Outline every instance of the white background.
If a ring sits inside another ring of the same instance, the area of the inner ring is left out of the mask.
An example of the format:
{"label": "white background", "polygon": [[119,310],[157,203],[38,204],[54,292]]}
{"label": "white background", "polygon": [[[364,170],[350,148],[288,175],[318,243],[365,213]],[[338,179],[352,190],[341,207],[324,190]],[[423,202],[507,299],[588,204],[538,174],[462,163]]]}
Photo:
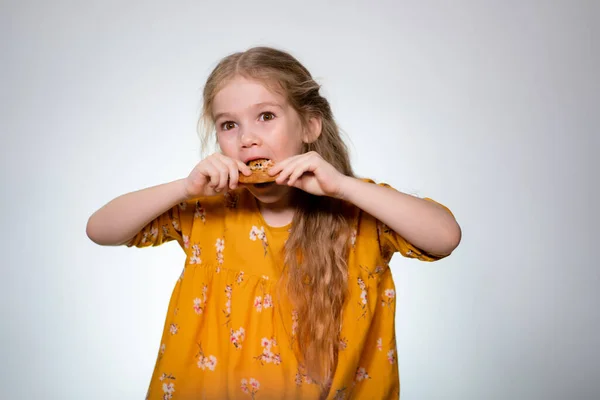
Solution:
{"label": "white background", "polygon": [[211,2],[31,1],[3,0],[0,11],[1,268],[0,397],[8,399],[141,399],[145,394],[157,353],[170,293],[183,265],[183,253],[175,242],[153,249],[108,248],[95,245],[84,235],[87,218],[100,206],[122,193],[184,177],[199,159],[199,141],[195,131],[204,80],[221,56],[256,45],[271,45],[290,51],[305,64],[322,85],[341,127],[351,138],[352,159],[358,173],[410,193],[431,197],[451,207],[463,229],[463,242],[450,258],[430,265],[396,256],[392,263],[398,294],[397,328],[402,399],[591,399],[600,396],[599,284],[598,239],[598,166],[600,98],[599,3],[595,1],[406,1],[352,2],[215,1]]}

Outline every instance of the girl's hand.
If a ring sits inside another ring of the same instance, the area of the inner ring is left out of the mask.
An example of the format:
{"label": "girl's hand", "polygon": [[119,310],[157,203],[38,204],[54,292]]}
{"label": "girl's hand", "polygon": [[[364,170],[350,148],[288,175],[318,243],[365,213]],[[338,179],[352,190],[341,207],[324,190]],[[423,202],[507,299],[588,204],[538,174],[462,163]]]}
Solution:
{"label": "girl's hand", "polygon": [[230,158],[219,153],[214,153],[196,165],[184,182],[185,192],[189,198],[215,196],[220,193],[228,186],[231,190],[237,188],[240,171],[247,176],[251,175],[250,168],[241,161]]}
{"label": "girl's hand", "polygon": [[340,197],[342,184],[345,176],[334,167],[322,158],[318,153],[313,151],[303,154],[291,157],[278,163],[269,170],[269,174],[273,176],[280,173],[276,180],[276,183],[282,185],[286,184],[300,189],[314,195],[321,196]]}

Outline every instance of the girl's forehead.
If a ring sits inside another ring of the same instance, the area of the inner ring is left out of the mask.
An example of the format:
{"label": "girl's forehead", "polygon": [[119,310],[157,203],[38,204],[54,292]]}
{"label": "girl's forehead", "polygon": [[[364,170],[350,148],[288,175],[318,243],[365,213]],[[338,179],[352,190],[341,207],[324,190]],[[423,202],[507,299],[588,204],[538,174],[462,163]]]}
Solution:
{"label": "girl's forehead", "polygon": [[213,110],[214,114],[225,111],[235,111],[233,109],[242,109],[254,105],[264,103],[276,103],[282,106],[286,103],[285,97],[279,92],[274,90],[273,86],[261,81],[238,76],[225,82],[221,88],[216,92],[213,102]]}

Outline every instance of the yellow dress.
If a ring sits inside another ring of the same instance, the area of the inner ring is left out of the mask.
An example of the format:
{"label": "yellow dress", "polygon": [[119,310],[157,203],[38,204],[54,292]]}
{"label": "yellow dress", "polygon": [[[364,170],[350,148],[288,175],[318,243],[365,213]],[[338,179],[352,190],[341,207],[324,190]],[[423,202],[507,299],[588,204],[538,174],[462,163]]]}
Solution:
{"label": "yellow dress", "polygon": [[[138,247],[156,246],[172,240],[178,241],[187,256],[183,271],[174,288],[169,305],[155,367],[148,390],[147,399],[319,399],[319,388],[305,374],[292,349],[297,324],[301,323],[285,299],[276,298],[275,286],[282,269],[281,250],[288,235],[289,226],[278,228],[270,227],[263,219],[254,197],[243,188],[219,196],[196,199],[175,206],[144,227],[127,245]],[[358,211],[350,242],[348,293],[342,316],[341,348],[328,399],[398,399],[400,389],[395,337],[395,287],[388,264],[394,252],[400,252],[404,256],[429,261],[438,259],[419,250],[367,213]]]}

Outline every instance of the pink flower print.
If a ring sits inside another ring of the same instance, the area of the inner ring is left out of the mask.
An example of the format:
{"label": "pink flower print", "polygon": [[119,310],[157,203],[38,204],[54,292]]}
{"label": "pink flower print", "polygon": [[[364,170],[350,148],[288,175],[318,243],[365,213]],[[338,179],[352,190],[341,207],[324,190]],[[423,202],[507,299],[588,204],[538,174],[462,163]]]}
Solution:
{"label": "pink flower print", "polygon": [[351,233],[350,240],[351,246],[354,247],[356,242],[357,234],[357,230],[355,229],[353,229]]}
{"label": "pink flower print", "polygon": [[223,311],[227,320],[226,324],[228,325],[230,321],[229,320],[231,313],[231,304],[232,290],[232,286],[230,285],[226,285],[225,291],[227,300],[225,305],[225,309]]}
{"label": "pink flower print", "polygon": [[172,383],[163,383],[163,391],[164,393],[163,398],[164,400],[168,400],[172,399],[173,394],[174,390],[175,392],[174,383],[170,382]]}
{"label": "pink flower print", "polygon": [[393,289],[386,289],[384,292],[384,296],[382,299],[381,303],[383,307],[390,306],[393,304],[393,301],[395,297],[395,290]]}
{"label": "pink flower print", "polygon": [[264,227],[259,228],[255,226],[252,226],[250,233],[250,240],[255,241],[258,239],[262,242],[265,254],[265,257],[267,254],[267,250],[268,244],[265,232]]}
{"label": "pink flower print", "polygon": [[165,353],[166,347],[166,346],[163,342],[160,347],[160,353],[161,355]]}
{"label": "pink flower print", "polygon": [[224,251],[225,244],[224,239],[220,238],[218,238],[215,244],[216,252],[216,256],[217,262],[219,266],[217,267],[220,271],[220,265],[222,265],[224,261],[223,251]]}
{"label": "pink flower print", "polygon": [[203,310],[202,305],[202,300],[199,298],[195,298],[194,301],[194,310],[198,315],[202,314]]}
{"label": "pink flower print", "polygon": [[199,352],[196,356],[198,359],[197,365],[199,369],[205,370],[207,369],[211,371],[214,371],[216,367],[217,363],[217,358],[213,355],[205,356],[205,355],[202,349],[202,347],[199,343]]}
{"label": "pink flower print", "polygon": [[204,209],[199,201],[197,201],[195,207],[194,218],[197,219],[199,218],[204,224],[206,221],[205,209]]}
{"label": "pink flower print", "polygon": [[339,349],[341,350],[345,350],[347,348],[348,342],[346,338],[345,337],[341,337],[339,343]]}
{"label": "pink flower print", "polygon": [[154,242],[158,234],[158,230],[155,226],[149,230],[144,231],[143,236],[141,242],[142,244]]}
{"label": "pink flower print", "polygon": [[207,300],[207,295],[208,287],[205,283],[203,286],[202,293],[202,299],[200,298],[195,298],[193,301],[193,306],[194,310],[198,315],[202,314],[206,304]]}
{"label": "pink flower print", "polygon": [[269,338],[263,338],[261,341],[261,345],[263,348],[263,353],[255,358],[261,362],[261,365],[272,363],[278,366],[281,362],[280,354],[275,354],[272,350],[277,344],[275,338],[267,339]]}
{"label": "pink flower print", "polygon": [[179,220],[177,219],[172,219],[172,224],[173,228],[177,231],[181,231],[180,230]]}
{"label": "pink flower print", "polygon": [[360,296],[360,300],[359,305],[363,312],[359,318],[359,319],[365,316],[367,311],[367,296],[366,285],[362,278],[358,277],[357,280],[358,285],[361,291]]}
{"label": "pink flower print", "polygon": [[262,310],[262,297],[260,296],[256,296],[254,302],[254,307],[255,307],[257,312],[261,312]]}
{"label": "pink flower print", "polygon": [[160,377],[159,380],[163,383],[162,387],[163,391],[163,400],[171,400],[175,391],[175,386],[173,382],[171,381],[175,380],[175,377],[170,374],[163,373]]}
{"label": "pink flower print", "polygon": [[382,338],[378,338],[377,343],[377,349],[380,351],[382,351]]}
{"label": "pink flower print", "polygon": [[189,248],[190,242],[189,236],[184,234],[182,235],[184,246],[185,249]]}
{"label": "pink flower print", "polygon": [[181,210],[186,210],[187,208],[187,203],[185,202],[180,202],[178,205]]}
{"label": "pink flower print", "polygon": [[241,326],[237,331],[231,330],[230,340],[236,349],[241,349],[242,347],[242,342],[244,341],[245,337],[245,329]]}
{"label": "pink flower print", "polygon": [[241,380],[241,388],[242,392],[251,395],[251,398],[254,399],[256,394],[258,391],[260,387],[259,381],[253,378],[250,378],[249,381],[245,378]]}
{"label": "pink flower print", "polygon": [[239,285],[243,282],[244,278],[244,273],[245,272],[241,271],[236,274],[236,283]]}
{"label": "pink flower print", "polygon": [[263,306],[265,309],[273,307],[272,298],[270,294],[266,294],[264,298]]}
{"label": "pink flower print", "polygon": [[371,270],[368,268],[362,265],[360,265],[360,268],[364,271],[365,271],[367,275],[367,279],[375,279],[377,275],[382,274],[380,273],[384,271],[384,268],[380,266],[376,266],[375,268]]}
{"label": "pink flower print", "polygon": [[358,368],[355,376],[355,380],[358,382],[359,382],[365,379],[371,379],[371,377],[370,377],[365,369],[365,368],[360,367],[362,368]]}
{"label": "pink flower print", "polygon": [[212,371],[214,371],[216,367],[217,361],[216,357],[214,355],[210,355],[208,358],[208,360],[206,363],[206,368]]}
{"label": "pink flower print", "polygon": [[192,247],[192,254],[191,254],[189,263],[192,264],[201,264],[202,262],[200,258],[201,253],[201,249],[198,244],[194,244]]}
{"label": "pink flower print", "polygon": [[388,351],[387,356],[388,361],[390,364],[394,364],[396,360],[395,351],[392,349]]}
{"label": "pink flower print", "polygon": [[174,335],[178,333],[179,328],[177,324],[172,324],[174,323],[170,324],[170,331],[171,335]]}
{"label": "pink flower print", "polygon": [[298,367],[296,375],[295,380],[296,385],[300,386],[303,382],[307,384],[312,384],[315,382],[305,373],[305,369],[303,365],[298,366]]}

